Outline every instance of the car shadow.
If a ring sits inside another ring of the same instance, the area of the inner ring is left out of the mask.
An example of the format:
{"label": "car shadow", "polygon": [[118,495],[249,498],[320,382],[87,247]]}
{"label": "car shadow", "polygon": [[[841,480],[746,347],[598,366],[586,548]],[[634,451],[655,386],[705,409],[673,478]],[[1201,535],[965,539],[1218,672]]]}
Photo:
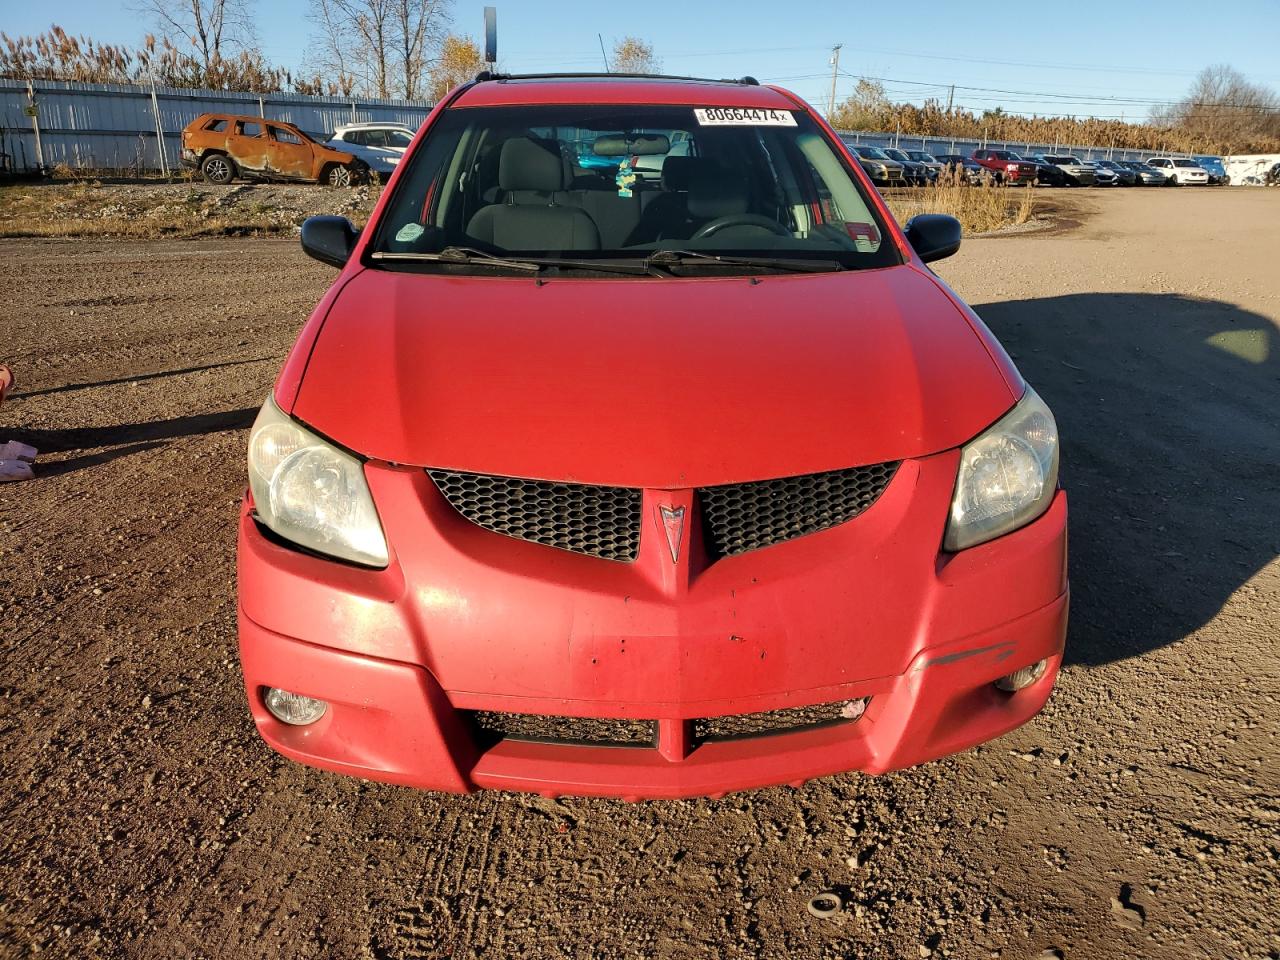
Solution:
{"label": "car shadow", "polygon": [[57,460],[37,460],[37,477],[52,477],[103,464],[124,456],[161,446],[165,441],[251,427],[258,410],[255,406],[222,412],[197,414],[132,424],[50,430],[16,428],[12,438],[36,448],[40,456],[65,452],[96,451],[85,455]]}
{"label": "car shadow", "polygon": [[1069,496],[1072,606],[1066,661],[1092,666],[1136,656],[1188,637],[1214,617],[1236,590],[1280,554],[1280,341],[1274,321],[1226,303],[1173,295],[1099,293],[976,305],[975,309],[1010,352],[1025,377],[1054,409],[1062,437],[1062,479]]}

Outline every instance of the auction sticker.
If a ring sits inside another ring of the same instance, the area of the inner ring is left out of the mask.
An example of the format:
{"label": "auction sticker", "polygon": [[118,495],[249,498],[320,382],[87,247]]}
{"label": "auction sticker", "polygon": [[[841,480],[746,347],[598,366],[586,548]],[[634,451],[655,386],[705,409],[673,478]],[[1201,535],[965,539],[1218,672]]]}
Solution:
{"label": "auction sticker", "polygon": [[797,123],[792,111],[758,108],[718,107],[694,108],[694,114],[700,126],[775,126],[796,127]]}

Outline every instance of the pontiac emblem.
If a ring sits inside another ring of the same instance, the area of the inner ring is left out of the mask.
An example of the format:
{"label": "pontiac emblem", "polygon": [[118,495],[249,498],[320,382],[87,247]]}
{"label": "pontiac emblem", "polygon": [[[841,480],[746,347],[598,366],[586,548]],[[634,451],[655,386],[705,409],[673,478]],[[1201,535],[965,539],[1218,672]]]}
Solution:
{"label": "pontiac emblem", "polygon": [[684,528],[686,510],[684,506],[676,507],[660,505],[658,509],[660,522],[665,534],[673,562],[678,562]]}

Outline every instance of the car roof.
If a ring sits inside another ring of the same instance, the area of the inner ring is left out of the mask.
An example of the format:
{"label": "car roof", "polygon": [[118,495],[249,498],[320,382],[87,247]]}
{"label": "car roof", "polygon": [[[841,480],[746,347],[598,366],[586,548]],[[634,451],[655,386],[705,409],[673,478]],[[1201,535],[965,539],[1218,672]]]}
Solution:
{"label": "car roof", "polygon": [[369,122],[356,122],[338,125],[335,129],[340,130],[365,129],[385,129],[389,128],[411,130],[412,128],[407,124],[393,121],[375,122],[371,121]]}
{"label": "car roof", "polygon": [[778,88],[760,85],[752,78],[737,80],[715,80],[681,77],[611,74],[548,74],[544,75],[501,76],[477,82],[465,88],[451,106],[456,107],[551,104],[636,104],[746,107],[768,109],[795,109],[800,102]]}

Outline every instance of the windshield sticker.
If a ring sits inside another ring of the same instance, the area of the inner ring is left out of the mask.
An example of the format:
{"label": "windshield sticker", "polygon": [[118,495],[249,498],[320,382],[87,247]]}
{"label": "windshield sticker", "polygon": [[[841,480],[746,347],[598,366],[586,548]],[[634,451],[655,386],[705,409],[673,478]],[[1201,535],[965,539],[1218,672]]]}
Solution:
{"label": "windshield sticker", "polygon": [[425,228],[421,224],[414,222],[410,222],[401,227],[395,235],[395,240],[399,242],[412,242],[418,239],[425,232]]}
{"label": "windshield sticker", "polygon": [[797,123],[791,111],[757,108],[710,107],[693,109],[698,123],[702,126],[775,126],[796,127]]}

